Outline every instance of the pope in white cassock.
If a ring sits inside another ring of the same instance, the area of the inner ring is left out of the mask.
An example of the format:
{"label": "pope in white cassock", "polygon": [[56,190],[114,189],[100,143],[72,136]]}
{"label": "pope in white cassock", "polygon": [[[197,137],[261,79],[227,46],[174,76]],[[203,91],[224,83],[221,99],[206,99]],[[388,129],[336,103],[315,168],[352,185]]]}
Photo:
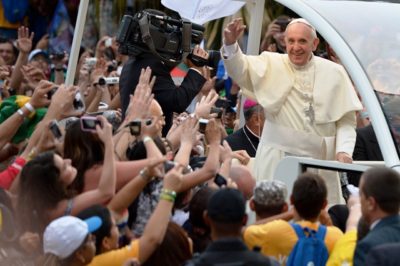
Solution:
{"label": "pope in white cassock", "polygon": [[255,159],[254,174],[257,179],[272,179],[277,164],[286,155],[302,156],[351,163],[355,139],[356,116],[355,111],[361,110],[362,106],[347,74],[342,66],[328,60],[313,55],[319,42],[315,28],[304,19],[295,19],[287,26],[285,39],[287,54],[264,52],[257,56],[247,56],[243,54],[236,42],[245,28],[241,19],[235,19],[224,29],[224,44],[221,51],[228,74],[239,84],[244,95],[257,100],[264,107],[266,119]]}

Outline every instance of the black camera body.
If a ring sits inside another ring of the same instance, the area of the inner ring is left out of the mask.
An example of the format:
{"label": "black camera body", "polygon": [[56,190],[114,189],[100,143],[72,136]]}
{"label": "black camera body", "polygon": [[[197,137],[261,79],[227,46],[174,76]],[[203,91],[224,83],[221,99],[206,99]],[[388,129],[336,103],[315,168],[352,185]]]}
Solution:
{"label": "black camera body", "polygon": [[203,37],[204,27],[201,26],[184,19],[176,19],[166,16],[166,14],[157,10],[147,9],[137,13],[133,16],[125,15],[121,21],[117,35],[117,40],[120,45],[119,48],[119,53],[131,56],[136,56],[142,53],[152,53],[158,57],[164,62],[170,65],[175,65],[181,62],[184,53],[190,53],[192,44],[199,44]]}

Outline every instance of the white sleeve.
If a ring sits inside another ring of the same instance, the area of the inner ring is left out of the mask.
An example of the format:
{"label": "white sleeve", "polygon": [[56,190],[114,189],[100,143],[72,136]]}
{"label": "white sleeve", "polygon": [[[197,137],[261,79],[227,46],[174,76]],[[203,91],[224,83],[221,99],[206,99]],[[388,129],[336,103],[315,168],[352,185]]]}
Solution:
{"label": "white sleeve", "polygon": [[351,156],[353,152],[355,144],[356,137],[356,133],[355,129],[356,125],[356,116],[354,111],[353,111],[346,113],[341,119],[336,122],[336,153],[341,152],[345,152]]}
{"label": "white sleeve", "polygon": [[238,51],[238,45],[236,41],[234,44],[230,45],[226,45],[224,44],[222,48],[223,54],[223,56],[227,59],[231,59]]}

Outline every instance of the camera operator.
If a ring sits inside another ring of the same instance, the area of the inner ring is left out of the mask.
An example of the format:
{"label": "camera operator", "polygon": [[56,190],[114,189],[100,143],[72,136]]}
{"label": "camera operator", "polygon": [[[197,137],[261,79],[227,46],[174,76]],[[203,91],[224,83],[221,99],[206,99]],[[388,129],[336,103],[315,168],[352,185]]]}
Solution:
{"label": "camera operator", "polygon": [[[201,89],[206,81],[202,74],[202,67],[198,67],[191,63],[188,58],[190,69],[179,87],[175,86],[170,73],[171,68],[164,63],[156,56],[150,52],[143,52],[135,57],[131,57],[124,66],[120,78],[120,92],[122,108],[123,113],[124,113],[129,103],[129,95],[133,93],[139,79],[140,72],[142,68],[150,67],[152,71],[152,75],[156,76],[156,80],[153,88],[153,92],[156,100],[161,106],[165,116],[165,121],[166,123],[163,129],[163,136],[167,133],[172,124],[173,112],[180,113],[184,111]],[[193,50],[193,55],[206,59],[208,59],[208,53],[197,45]]]}

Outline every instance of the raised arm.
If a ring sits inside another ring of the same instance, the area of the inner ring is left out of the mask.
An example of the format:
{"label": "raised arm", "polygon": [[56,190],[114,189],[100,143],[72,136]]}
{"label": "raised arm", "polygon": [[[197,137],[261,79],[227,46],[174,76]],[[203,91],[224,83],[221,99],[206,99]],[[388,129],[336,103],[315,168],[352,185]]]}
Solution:
{"label": "raised arm", "polygon": [[20,126],[24,121],[24,118],[30,115],[35,109],[47,106],[50,102],[46,97],[46,93],[52,88],[47,86],[43,82],[35,89],[31,98],[28,103],[27,103],[11,116],[6,120],[0,124],[0,149],[8,142],[9,142],[18,130]]}
{"label": "raised arm", "polygon": [[208,142],[208,155],[205,163],[202,168],[191,173],[185,175],[182,181],[182,191],[185,191],[197,185],[207,181],[215,176],[218,171],[220,165],[219,160],[220,149],[221,133],[216,122],[212,118],[209,122],[206,128],[206,138]]}
{"label": "raised arm", "polygon": [[183,167],[177,165],[164,176],[163,188],[160,195],[160,199],[154,211],[146,225],[142,236],[139,240],[139,259],[140,263],[144,263],[161,243],[165,235],[173,206],[175,201],[176,193],[182,191],[181,187],[182,179],[182,173]]}
{"label": "raised arm", "polygon": [[17,48],[19,49],[19,53],[15,66],[14,70],[12,74],[10,83],[10,87],[16,90],[18,95],[19,94],[21,95],[25,93],[20,89],[20,85],[22,80],[22,76],[21,67],[27,63],[28,61],[28,56],[32,48],[32,42],[34,35],[34,33],[29,34],[29,28],[21,26],[18,30]]}
{"label": "raised arm", "polygon": [[[102,204],[111,199],[115,192],[116,180],[116,171],[113,148],[112,131],[112,126],[103,116],[96,117],[101,121],[102,126],[96,126],[96,130],[97,134],[104,144],[105,149],[104,154],[104,162],[98,188],[80,194],[73,198],[71,213],[71,215],[75,215],[84,209],[95,204]],[[67,200],[64,200],[58,204],[56,209],[51,214],[51,218],[61,217],[65,212],[68,202]]]}

